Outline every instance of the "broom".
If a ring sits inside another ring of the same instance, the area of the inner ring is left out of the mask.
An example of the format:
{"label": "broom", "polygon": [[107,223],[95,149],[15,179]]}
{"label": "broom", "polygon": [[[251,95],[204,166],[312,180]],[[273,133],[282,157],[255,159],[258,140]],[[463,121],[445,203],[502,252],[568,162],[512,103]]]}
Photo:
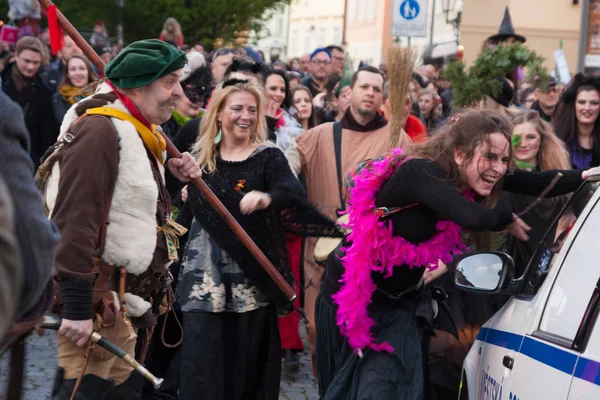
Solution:
{"label": "broom", "polygon": [[409,85],[412,79],[414,67],[416,60],[416,55],[412,50],[399,47],[391,47],[388,52],[388,75],[389,95],[391,110],[390,127],[391,147],[396,148],[403,129],[402,125],[406,100],[406,96],[409,90]]}

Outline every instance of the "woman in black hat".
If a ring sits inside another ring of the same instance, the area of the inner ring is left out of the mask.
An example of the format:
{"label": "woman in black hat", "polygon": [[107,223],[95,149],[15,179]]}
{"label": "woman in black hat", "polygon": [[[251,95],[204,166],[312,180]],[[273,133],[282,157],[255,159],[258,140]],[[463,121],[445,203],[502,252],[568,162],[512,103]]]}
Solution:
{"label": "woman in black hat", "polygon": [[588,168],[600,165],[600,121],[598,117],[600,112],[600,78],[577,74],[573,82],[561,97],[555,113],[554,124],[557,135],[566,143],[574,168]]}
{"label": "woman in black hat", "polygon": [[526,39],[523,35],[517,34],[513,26],[509,10],[507,5],[505,10],[505,14],[500,27],[498,33],[489,37],[486,42],[487,43],[493,46],[500,44],[511,44],[516,42],[525,43]]}

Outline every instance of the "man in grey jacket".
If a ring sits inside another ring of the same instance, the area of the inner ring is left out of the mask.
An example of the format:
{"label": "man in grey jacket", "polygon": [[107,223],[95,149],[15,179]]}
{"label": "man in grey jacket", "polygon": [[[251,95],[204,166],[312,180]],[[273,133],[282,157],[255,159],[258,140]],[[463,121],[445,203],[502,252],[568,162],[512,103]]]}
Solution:
{"label": "man in grey jacket", "polygon": [[[18,303],[15,319],[34,314],[42,314],[53,293],[47,289],[51,283],[54,253],[59,237],[58,229],[47,217],[43,208],[41,196],[34,182],[34,166],[29,154],[29,138],[21,108],[4,94],[0,92],[0,176],[6,184],[14,212],[14,237],[20,250],[23,280],[22,285],[13,287],[20,288],[13,300]],[[2,274],[3,280],[11,276]]]}
{"label": "man in grey jacket", "polygon": [[0,178],[0,274],[3,278],[0,281],[0,339],[2,338],[13,320],[16,313],[18,304],[17,300],[20,296],[20,288],[22,285],[23,276],[21,264],[20,253],[14,235],[14,212],[11,199],[7,188],[2,178]]}

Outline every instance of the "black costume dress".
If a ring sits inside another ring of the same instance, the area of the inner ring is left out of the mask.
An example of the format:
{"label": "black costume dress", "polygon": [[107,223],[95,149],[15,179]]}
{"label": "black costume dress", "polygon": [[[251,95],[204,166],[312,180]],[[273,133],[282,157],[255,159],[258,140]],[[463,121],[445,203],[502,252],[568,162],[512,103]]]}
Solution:
{"label": "black costume dress", "polygon": [[[195,187],[188,186],[188,202],[193,214],[193,220],[181,268],[177,289],[177,300],[183,314],[184,337],[182,350],[179,395],[180,400],[203,398],[221,400],[261,399],[276,400],[279,396],[281,349],[277,321],[277,308],[284,309],[290,302],[273,283],[254,258],[224,223]],[[282,152],[277,147],[261,146],[245,160],[238,162],[225,161],[218,157],[216,172],[202,175],[204,180],[288,282],[293,282],[285,246],[285,232],[313,236],[341,236],[334,222],[327,219],[307,203],[303,188],[293,175]],[[269,208],[242,216],[239,204],[244,195],[253,190],[269,193],[272,199]]]}
{"label": "black costume dress", "polygon": [[[436,336],[431,338],[427,370],[428,380],[426,385],[427,391],[426,400],[434,400],[450,398],[457,398],[463,362],[472,344],[475,340],[480,327],[509,299],[510,295],[502,294],[492,295],[462,292],[455,287],[453,272],[443,276],[437,281],[446,291],[448,295],[446,303],[452,311],[459,335],[459,341],[444,332],[436,331]],[[560,196],[546,199],[520,218],[532,228],[528,233],[529,240],[524,242],[511,235],[505,235],[501,250],[512,256],[515,264],[514,277],[520,277],[547,230],[565,202]],[[526,209],[538,197],[504,190],[501,194],[496,209],[518,213]],[[572,171],[561,179],[561,189],[567,192],[575,190],[581,182],[581,171]],[[544,189],[541,181],[534,185],[540,192]],[[548,171],[547,177],[555,176],[556,172]]]}
{"label": "black costume dress", "polygon": [[[423,347],[426,331],[430,331],[429,320],[433,314],[426,309],[430,303],[420,282],[425,268],[421,266],[397,266],[391,277],[384,279],[380,273],[372,273],[373,280],[377,286],[368,312],[377,324],[370,331],[379,342],[388,341],[395,350],[391,353],[366,349],[362,358],[353,352],[345,337],[341,335],[335,319],[337,307],[330,298],[341,289],[340,279],[345,269],[340,259],[343,255],[341,248],[349,244],[345,243],[328,257],[325,276],[316,305],[316,318],[317,336],[316,353],[320,395],[323,400],[344,399],[350,400],[387,399],[424,399],[424,360]],[[420,204],[389,216],[394,236],[399,236],[413,243],[420,243],[436,235],[436,224],[441,220],[451,220],[463,228],[475,232],[504,230],[512,221],[512,212],[495,210],[467,200],[453,187],[444,181],[448,179],[442,169],[434,163],[421,159],[413,159],[404,162],[383,185],[376,196],[376,207],[401,207],[416,203]],[[537,174],[518,170],[505,177],[504,189],[532,195],[539,194],[556,175],[552,171]],[[557,184],[549,196],[561,194],[574,190],[581,181],[581,171],[565,171],[565,179]]]}

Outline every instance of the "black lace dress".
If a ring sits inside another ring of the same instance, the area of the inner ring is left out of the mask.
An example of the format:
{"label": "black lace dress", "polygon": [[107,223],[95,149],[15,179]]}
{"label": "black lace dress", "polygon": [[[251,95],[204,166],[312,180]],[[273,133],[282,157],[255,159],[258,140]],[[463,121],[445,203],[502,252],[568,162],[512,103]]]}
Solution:
{"label": "black lace dress", "polygon": [[[278,399],[281,362],[281,351],[276,309],[285,308],[289,302],[241,242],[225,224],[196,188],[190,185],[188,189],[188,201],[193,214],[193,220],[179,278],[177,299],[183,313],[184,337],[183,342],[179,399],[196,399],[199,393],[206,399],[241,399],[245,398]],[[341,236],[334,223],[322,215],[308,203],[302,186],[294,176],[282,152],[276,147],[262,146],[242,162],[231,162],[217,158],[217,172],[203,175],[203,179],[279,271],[289,282],[293,282],[285,244],[285,232],[306,236]],[[270,208],[247,215],[241,215],[239,204],[244,195],[253,190],[269,193],[272,199]]]}

